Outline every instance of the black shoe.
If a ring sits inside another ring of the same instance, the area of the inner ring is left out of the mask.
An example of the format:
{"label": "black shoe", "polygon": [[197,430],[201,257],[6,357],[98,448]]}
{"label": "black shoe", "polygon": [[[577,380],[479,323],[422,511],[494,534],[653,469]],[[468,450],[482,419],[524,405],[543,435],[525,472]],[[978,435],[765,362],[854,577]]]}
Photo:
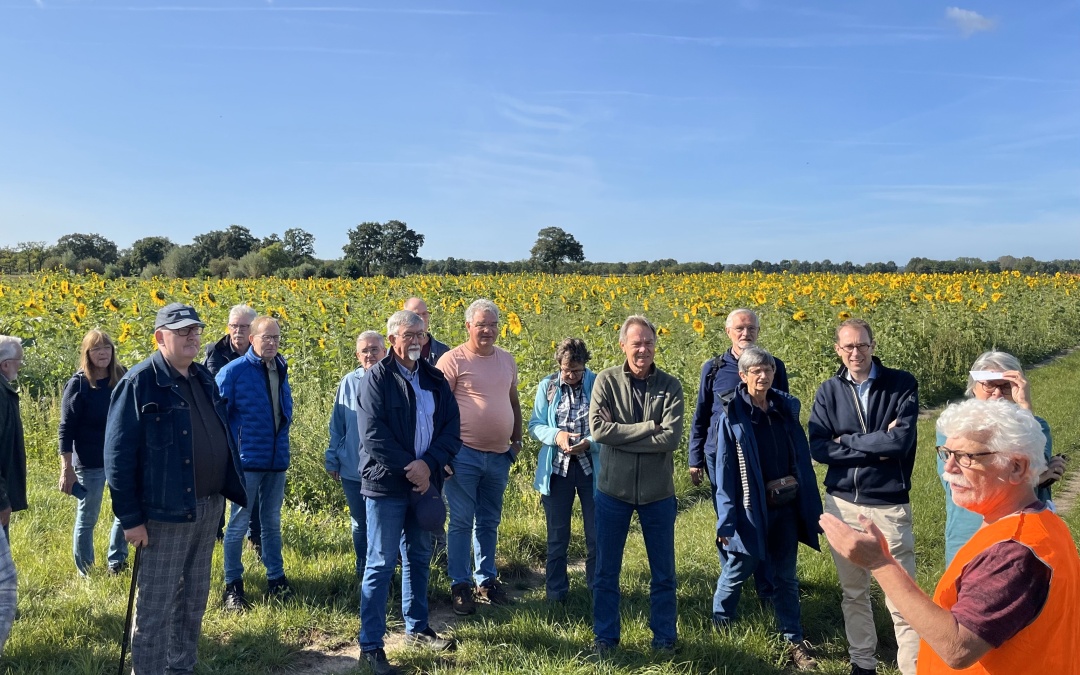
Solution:
{"label": "black shoe", "polygon": [[285,576],[275,579],[269,579],[267,582],[267,593],[270,598],[284,601],[293,597],[294,592]]}
{"label": "black shoe", "polygon": [[407,644],[425,647],[437,651],[452,651],[457,648],[454,640],[439,637],[437,633],[429,627],[423,631],[418,633],[406,634],[405,641]]}
{"label": "black shoe", "polygon": [[460,616],[464,616],[474,614],[476,610],[473,595],[473,590],[471,584],[466,583],[462,583],[452,586],[452,606],[454,613]]}
{"label": "black shoe", "polygon": [[248,541],[250,545],[261,558],[261,536],[253,536],[248,537]]}
{"label": "black shoe", "polygon": [[877,675],[876,667],[871,669],[862,668],[853,663],[851,665],[851,675]]}
{"label": "black shoe", "polygon": [[399,672],[388,660],[383,649],[379,648],[371,651],[366,651],[361,653],[359,660],[361,664],[366,664],[375,675],[398,675]]}
{"label": "black shoe", "polygon": [[228,611],[244,611],[250,608],[250,603],[246,600],[242,579],[231,583],[227,584],[223,595],[223,608]]}
{"label": "black shoe", "polygon": [[476,599],[480,602],[499,606],[503,606],[511,604],[511,600],[504,590],[501,584],[495,580],[490,580],[485,582],[476,588]]}

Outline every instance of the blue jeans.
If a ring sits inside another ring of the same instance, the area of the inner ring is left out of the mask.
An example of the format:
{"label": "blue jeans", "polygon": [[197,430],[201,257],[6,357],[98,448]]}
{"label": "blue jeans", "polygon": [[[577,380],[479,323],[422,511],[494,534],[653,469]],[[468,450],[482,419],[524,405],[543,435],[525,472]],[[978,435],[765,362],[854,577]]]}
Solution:
{"label": "blue jeans", "polygon": [[[281,509],[284,497],[285,483],[285,472],[244,471],[244,476],[248,502],[259,506],[262,534],[261,557],[266,570],[267,579],[272,580],[284,577],[281,534]],[[251,509],[232,503],[229,520],[224,537],[224,553],[225,583],[229,584],[242,579],[244,569],[241,558],[244,537],[248,531]]]}
{"label": "blue jeans", "polygon": [[575,494],[580,498],[587,554],[586,561],[586,581],[591,592],[595,573],[596,541],[594,521],[595,510],[593,477],[585,474],[578,461],[570,461],[566,477],[554,474],[550,476],[549,495],[541,495],[541,502],[545,510],[547,526],[546,595],[548,600],[561,601],[566,598],[569,588],[567,572],[567,555],[571,533],[571,519]]}
{"label": "blue jeans", "polygon": [[367,543],[367,531],[365,498],[361,493],[362,482],[346,479],[340,480],[348,505],[350,513],[351,531],[356,559],[356,573],[358,578],[362,578],[365,571]]}
{"label": "blue jeans", "polygon": [[[96,468],[74,467],[78,482],[86,488],[88,494],[82,499],[76,500],[76,513],[73,534],[73,555],[75,564],[80,574],[86,575],[95,562],[93,532],[99,518],[106,482],[104,468]],[[108,556],[109,565],[115,567],[124,564],[128,556],[128,547],[120,521],[114,517],[110,532]]]}
{"label": "blue jeans", "polygon": [[803,637],[800,620],[800,609],[799,586],[796,574],[798,547],[798,513],[795,505],[789,505],[776,509],[769,509],[767,514],[766,557],[764,561],[749,555],[721,549],[722,567],[713,601],[713,619],[718,622],[727,622],[737,619],[737,610],[743,584],[761,563],[768,561],[774,587],[772,602],[780,632],[788,641],[801,642]]}
{"label": "blue jeans", "polygon": [[386,605],[399,550],[404,542],[404,552],[402,558],[402,614],[405,620],[407,634],[421,633],[428,628],[428,608],[427,593],[432,547],[430,532],[422,529],[409,511],[409,497],[366,497],[366,508],[368,543],[365,569],[361,588],[360,609],[361,627],[358,640],[362,652],[383,648],[386,629]]}
{"label": "blue jeans", "polygon": [[[448,573],[453,585],[492,582],[497,578],[495,559],[499,524],[501,520],[504,492],[508,483],[511,460],[509,453],[482,452],[463,445],[451,464],[455,474],[445,482],[444,491],[449,509],[449,525],[447,536]],[[472,546],[475,564],[475,577],[470,575],[469,545]]]}
{"label": "blue jeans", "polygon": [[634,505],[597,491],[595,495],[595,509],[598,558],[593,592],[594,602],[594,632],[597,640],[613,645],[618,643],[621,636],[619,579],[625,545],[633,512],[637,511],[651,573],[650,596],[650,625],[653,635],[652,645],[655,649],[673,646],[677,638],[676,581],[674,539],[676,512],[676,500],[674,496],[647,504]]}

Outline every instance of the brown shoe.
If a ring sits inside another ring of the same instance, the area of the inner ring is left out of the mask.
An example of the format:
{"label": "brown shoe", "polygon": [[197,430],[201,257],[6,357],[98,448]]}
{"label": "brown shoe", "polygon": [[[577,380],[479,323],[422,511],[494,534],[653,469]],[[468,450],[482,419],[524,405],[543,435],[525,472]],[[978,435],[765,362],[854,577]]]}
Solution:
{"label": "brown shoe", "polygon": [[476,591],[477,601],[492,605],[503,606],[508,605],[512,602],[510,598],[503,589],[502,585],[497,580],[489,580],[477,587]]}
{"label": "brown shoe", "polygon": [[813,649],[811,645],[808,641],[804,640],[800,642],[792,642],[788,644],[787,655],[790,662],[794,664],[798,670],[813,670],[818,667],[818,663],[813,655]]}
{"label": "brown shoe", "polygon": [[474,614],[476,610],[472,586],[467,583],[456,584],[452,588],[452,607],[455,614],[463,616]]}

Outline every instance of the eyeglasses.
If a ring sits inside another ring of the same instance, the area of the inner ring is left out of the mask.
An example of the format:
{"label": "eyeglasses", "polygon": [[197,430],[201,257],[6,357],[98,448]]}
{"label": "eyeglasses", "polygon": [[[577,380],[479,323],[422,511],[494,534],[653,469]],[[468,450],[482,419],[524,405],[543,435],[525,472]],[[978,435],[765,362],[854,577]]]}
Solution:
{"label": "eyeglasses", "polygon": [[231,330],[246,330],[250,329],[250,323],[244,324],[233,323],[229,323],[227,327]]}
{"label": "eyeglasses", "polygon": [[474,328],[482,330],[487,329],[496,330],[498,327],[498,322],[492,322],[490,323],[484,322],[482,323],[475,323],[471,324]]}
{"label": "eyeglasses", "polygon": [[383,353],[383,349],[379,347],[366,347],[368,348],[361,349],[359,353],[366,355],[372,355],[377,356]]}
{"label": "eyeglasses", "polygon": [[576,377],[581,375],[585,372],[585,368],[560,368],[560,372],[563,377]]}
{"label": "eyeglasses", "polygon": [[993,452],[971,453],[964,453],[955,451],[950,449],[945,446],[937,446],[937,452],[938,456],[943,462],[947,462],[950,457],[954,458],[958,465],[965,468],[969,468],[973,465],[975,458],[996,454]]}
{"label": "eyeglasses", "polygon": [[841,351],[848,353],[853,353],[856,351],[860,353],[865,353],[871,346],[871,344],[865,343],[856,343],[849,345],[843,345],[837,344],[836,347]]}
{"label": "eyeglasses", "polygon": [[978,383],[983,391],[989,395],[995,391],[1000,390],[1002,394],[1010,393],[1011,389],[1011,382],[1004,380],[999,381],[981,381]]}
{"label": "eyeglasses", "polygon": [[747,375],[756,377],[768,374],[768,375],[772,375],[775,371],[775,367],[750,367],[746,372]]}
{"label": "eyeglasses", "polygon": [[254,336],[259,338],[261,342],[265,344],[280,343],[282,339],[280,335],[257,335],[259,336]]}
{"label": "eyeglasses", "polygon": [[425,332],[404,332],[406,333],[401,333],[396,336],[407,342],[420,341],[425,336]]}
{"label": "eyeglasses", "polygon": [[186,337],[192,334],[197,335],[202,335],[204,328],[203,326],[194,325],[170,330],[177,335],[182,337]]}

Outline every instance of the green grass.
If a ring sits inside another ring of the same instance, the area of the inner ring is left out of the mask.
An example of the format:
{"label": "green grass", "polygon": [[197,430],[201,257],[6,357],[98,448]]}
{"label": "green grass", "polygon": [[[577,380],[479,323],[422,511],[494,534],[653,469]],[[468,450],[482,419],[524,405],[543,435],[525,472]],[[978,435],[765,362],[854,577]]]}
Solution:
{"label": "green grass", "polygon": [[[592,639],[589,599],[581,572],[574,575],[568,604],[552,607],[543,600],[543,587],[528,587],[527,571],[543,566],[545,521],[530,479],[535,459],[526,452],[514,467],[500,539],[499,567],[511,587],[525,587],[523,597],[510,608],[481,608],[477,615],[455,624],[459,650],[448,657],[410,649],[390,652],[395,661],[425,673],[528,673],[538,675],[574,673],[761,673],[783,673],[783,646],[770,613],[761,611],[750,583],[741,604],[742,620],[720,634],[711,630],[711,597],[719,567],[713,542],[714,517],[703,488],[693,489],[681,467],[676,478],[681,505],[676,527],[680,649],[673,658],[652,653],[648,625],[648,565],[636,527],[628,542],[623,575],[623,645],[612,657],[599,661],[587,651]],[[265,575],[253,551],[245,551],[246,585],[256,607],[241,616],[221,611],[222,565],[220,546],[215,552],[212,589],[200,647],[199,673],[259,674],[292,672],[305,648],[333,650],[353,644],[358,630],[357,593],[344,499],[321,471],[327,401],[302,399],[293,438],[298,451],[291,475],[289,506],[283,516],[286,570],[299,595],[287,604],[265,602]],[[19,578],[20,619],[14,626],[0,666],[8,672],[49,675],[95,675],[116,670],[129,578],[98,572],[83,580],[76,575],[70,552],[74,501],[56,490],[55,403],[48,398],[39,406],[23,404],[31,456],[29,475],[31,510],[16,515],[10,528]],[[819,649],[822,674],[848,673],[837,579],[830,555],[802,548],[799,564],[805,634]],[[920,423],[920,443],[912,496],[920,586],[930,590],[943,570],[943,496],[935,471],[933,420]],[[1057,451],[1076,455],[1080,445],[1080,420],[1075,414],[1075,392],[1080,386],[1080,352],[1030,373],[1037,412],[1051,423]],[[880,658],[892,660],[895,648],[889,619],[882,603],[876,603]],[[430,592],[433,608],[449,605],[449,583],[444,573],[433,570]],[[103,516],[97,531],[99,565],[103,558],[108,522]],[[401,633],[402,624],[395,593],[389,629]],[[1066,516],[1075,532],[1080,532],[1080,510],[1074,505]],[[585,556],[579,525],[570,556]],[[677,466],[686,466],[683,452]]]}

